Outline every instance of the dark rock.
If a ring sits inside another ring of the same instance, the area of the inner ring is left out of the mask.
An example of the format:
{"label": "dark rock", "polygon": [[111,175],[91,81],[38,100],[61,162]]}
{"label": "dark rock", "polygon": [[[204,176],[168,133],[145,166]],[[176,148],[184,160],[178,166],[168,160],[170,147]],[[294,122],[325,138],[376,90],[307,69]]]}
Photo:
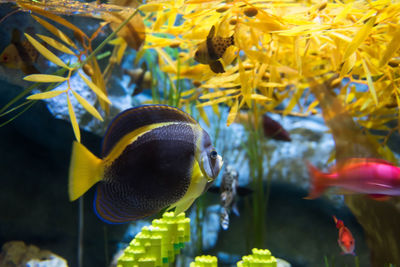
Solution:
{"label": "dark rock", "polygon": [[[6,126],[0,128],[0,166],[2,181],[0,188],[0,244],[13,240],[22,240],[53,252],[67,259],[69,266],[77,266],[78,226],[78,201],[71,203],[68,198],[68,175],[71,146],[74,139],[71,124],[62,120],[54,119],[43,102],[39,101],[29,110]],[[108,244],[109,256],[114,252],[116,244],[122,237],[126,225],[106,225],[96,217],[92,209],[93,189],[85,196],[84,207],[84,266],[105,266],[106,259],[105,244]],[[0,82],[0,107],[2,107],[21,91],[21,88],[4,82]],[[98,156],[102,138],[82,130],[82,143]],[[8,120],[10,116],[0,117],[0,123]]]}

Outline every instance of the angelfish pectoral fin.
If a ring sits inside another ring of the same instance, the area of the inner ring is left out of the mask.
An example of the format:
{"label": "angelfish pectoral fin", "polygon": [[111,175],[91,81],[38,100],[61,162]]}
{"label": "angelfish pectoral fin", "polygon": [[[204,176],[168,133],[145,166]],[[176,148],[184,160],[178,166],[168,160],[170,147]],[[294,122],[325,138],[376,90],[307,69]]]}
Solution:
{"label": "angelfish pectoral fin", "polygon": [[223,66],[221,62],[217,60],[218,61],[214,61],[209,64],[210,67],[213,72],[218,73],[224,73],[225,71]]}
{"label": "angelfish pectoral fin", "polygon": [[189,198],[191,199],[181,200],[179,201],[175,204],[169,208],[167,209],[169,210],[173,209],[175,206],[174,214],[175,216],[181,213],[186,211],[193,203],[195,199],[196,198]]}

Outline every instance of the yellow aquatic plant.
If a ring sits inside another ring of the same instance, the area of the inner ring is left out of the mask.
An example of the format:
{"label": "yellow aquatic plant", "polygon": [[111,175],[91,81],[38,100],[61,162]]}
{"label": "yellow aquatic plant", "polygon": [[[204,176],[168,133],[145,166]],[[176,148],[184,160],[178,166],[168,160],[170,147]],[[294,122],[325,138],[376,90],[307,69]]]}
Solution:
{"label": "yellow aquatic plant", "polygon": [[[148,34],[144,49],[155,48],[161,59],[159,63],[162,70],[176,77],[177,73],[177,58],[166,57],[164,51],[176,43],[180,49],[181,78],[191,79],[200,85],[184,93],[181,104],[186,105],[195,98],[199,107],[224,103],[231,107],[227,124],[232,123],[237,113],[245,106],[250,107],[256,102],[265,111],[275,112],[275,108],[288,98],[282,113],[306,116],[317,111],[318,100],[308,101],[305,95],[310,94],[308,78],[311,77],[322,83],[334,77],[331,89],[339,88],[338,97],[343,100],[346,108],[358,122],[362,126],[367,129],[388,129],[387,122],[400,117],[398,110],[399,104],[400,64],[400,2],[387,0],[369,1],[296,1],[292,0],[278,1],[264,1],[258,0],[234,1],[190,0],[186,1],[148,1],[139,8],[144,13],[147,20],[155,22],[148,25],[146,30]],[[192,59],[199,43],[204,41],[213,24],[217,28],[216,33],[222,37],[228,37],[234,34],[235,44],[226,51],[222,59],[226,72],[221,74],[214,74],[207,65],[199,65]],[[353,84],[363,84],[365,89],[361,90]]]}
{"label": "yellow aquatic plant", "polygon": [[[400,58],[400,2],[385,0],[330,1],[260,0],[192,0],[184,1],[162,0],[150,0],[138,7],[147,26],[139,31],[139,24],[131,24],[138,35],[146,33],[146,39],[143,51],[151,49],[158,54],[158,65],[172,80],[189,79],[193,81],[194,87],[182,93],[179,105],[188,106],[195,100],[198,110],[210,104],[216,110],[217,104],[226,103],[230,108],[227,124],[232,123],[240,110],[245,107],[250,108],[256,104],[263,111],[278,112],[275,108],[284,103],[284,110],[280,113],[304,116],[317,112],[318,100],[309,97],[309,77],[321,83],[331,80],[330,88],[336,92],[348,111],[364,129],[386,129],[391,133],[395,130],[388,127],[387,122],[393,119],[400,120],[399,112]],[[226,73],[214,74],[208,65],[201,65],[194,61],[194,54],[200,43],[204,42],[212,26],[216,26],[216,35],[223,37],[234,35],[234,45],[228,48],[221,59]],[[67,54],[76,52],[76,46],[62,31],[43,19],[35,16],[36,20],[61,41],[45,36],[37,36],[50,45]],[[42,10],[39,4],[34,5],[19,1],[19,5],[74,31],[79,38],[90,40],[79,28],[58,16]],[[106,96],[105,81],[93,57],[88,63],[93,71],[92,81]],[[116,48],[112,57],[115,62],[121,61],[129,40],[120,38],[113,41]],[[66,14],[68,10],[51,2],[54,6],[53,10]],[[86,12],[95,10],[101,12],[101,7],[91,4]],[[170,54],[171,49],[177,49],[179,57]],[[130,9],[112,5],[115,10]],[[106,108],[106,102],[101,98],[102,107]],[[365,85],[363,90],[354,84]],[[46,52],[50,60],[57,60]],[[85,9],[79,9],[83,14]]]}
{"label": "yellow aquatic plant", "polygon": [[[18,5],[25,10],[28,10],[40,15],[53,22],[51,23],[35,15],[31,16],[41,25],[58,38],[61,42],[49,36],[37,34],[37,36],[49,46],[55,49],[59,52],[75,56],[78,62],[74,64],[64,62],[55,54],[33,37],[25,33],[27,40],[34,46],[36,50],[48,60],[58,66],[62,68],[57,74],[36,74],[27,76],[23,79],[25,80],[37,83],[45,83],[58,84],[62,82],[67,82],[67,90],[59,90],[49,91],[57,86],[50,85],[46,91],[27,97],[28,101],[7,111],[7,109],[23,95],[25,91],[1,109],[2,116],[17,109],[25,105],[31,101],[52,98],[65,93],[67,99],[69,116],[76,139],[80,143],[80,131],[76,116],[70,98],[72,94],[83,108],[93,116],[102,121],[103,119],[99,112],[84,98],[75,91],[70,85],[70,79],[75,72],[78,72],[80,77],[97,96],[101,107],[107,114],[111,103],[108,98],[103,74],[99,67],[95,54],[116,34],[137,14],[137,10],[127,15],[119,25],[112,25],[115,30],[96,50],[92,50],[92,41],[96,38],[103,28],[109,22],[104,22],[100,23],[98,28],[89,38],[82,30],[65,19],[49,11],[38,3],[34,4],[29,2],[17,1]],[[75,43],[63,32],[62,28],[66,28],[74,32],[75,40],[80,44],[81,48]],[[136,44],[139,46],[143,39],[144,31],[142,30],[139,35]],[[81,69],[89,76],[90,80],[77,70]],[[135,25],[139,25],[141,20],[136,17]],[[130,45],[135,38],[130,38],[126,42]],[[55,22],[63,27],[59,28],[52,24]],[[67,72],[67,77],[61,76]],[[108,9],[106,12],[112,14]],[[115,59],[111,56],[111,60]],[[116,23],[112,20],[111,23]]]}

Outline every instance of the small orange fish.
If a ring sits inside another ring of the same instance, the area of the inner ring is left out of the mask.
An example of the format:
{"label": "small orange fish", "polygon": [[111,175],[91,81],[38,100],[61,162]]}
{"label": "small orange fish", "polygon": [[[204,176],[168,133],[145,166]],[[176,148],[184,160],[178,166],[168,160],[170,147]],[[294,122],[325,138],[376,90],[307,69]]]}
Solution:
{"label": "small orange fish", "polygon": [[222,64],[219,60],[223,55],[228,47],[234,44],[234,35],[226,38],[218,36],[214,36],[215,34],[215,26],[212,27],[207,37],[206,41],[200,43],[194,57],[197,62],[204,64],[208,64],[213,72],[217,73],[221,73],[225,72]]}
{"label": "small orange fish", "polygon": [[338,219],[334,216],[332,216],[336,225],[337,229],[339,229],[338,242],[338,243],[342,250],[342,254],[348,254],[355,255],[354,251],[355,247],[355,241],[351,232],[344,224],[343,221]]}
{"label": "small orange fish", "polygon": [[33,64],[37,60],[38,56],[38,51],[30,44],[28,40],[21,41],[21,32],[17,29],[13,29],[12,35],[11,42],[3,51],[0,55],[0,64],[1,64],[8,68],[15,69],[21,69],[25,74],[29,74],[40,73]]}

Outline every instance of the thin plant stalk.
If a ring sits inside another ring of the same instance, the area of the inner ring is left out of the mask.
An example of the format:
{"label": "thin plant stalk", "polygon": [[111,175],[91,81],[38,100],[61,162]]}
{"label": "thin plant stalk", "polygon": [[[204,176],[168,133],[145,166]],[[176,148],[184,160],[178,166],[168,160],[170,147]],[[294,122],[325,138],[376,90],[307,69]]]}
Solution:
{"label": "thin plant stalk", "polygon": [[108,237],[107,226],[105,225],[103,226],[104,236],[104,245],[105,261],[105,267],[109,266],[109,258],[108,241]]}
{"label": "thin plant stalk", "polygon": [[84,198],[82,195],[79,200],[78,219],[78,251],[77,255],[78,267],[82,267],[83,265],[83,260],[84,246],[83,241],[84,243]]}

